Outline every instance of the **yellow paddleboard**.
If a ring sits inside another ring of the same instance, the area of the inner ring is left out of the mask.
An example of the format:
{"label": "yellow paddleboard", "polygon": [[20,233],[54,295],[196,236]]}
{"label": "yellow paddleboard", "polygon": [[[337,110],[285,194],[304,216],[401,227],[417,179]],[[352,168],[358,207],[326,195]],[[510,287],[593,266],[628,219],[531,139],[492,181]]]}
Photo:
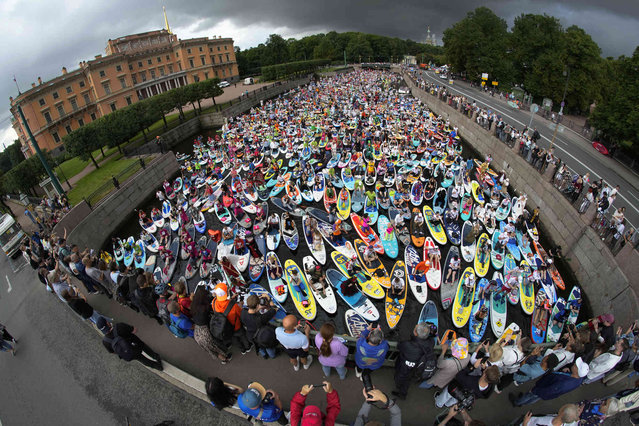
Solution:
{"label": "yellow paddleboard", "polygon": [[388,273],[382,262],[380,260],[376,253],[374,253],[375,258],[370,265],[364,260],[363,254],[367,246],[360,238],[354,240],[354,245],[360,261],[364,269],[371,277],[381,285],[386,288],[390,288],[390,278]]}
{"label": "yellow paddleboard", "polygon": [[[362,292],[369,297],[376,299],[383,299],[385,296],[384,290],[378,282],[368,277],[362,272],[358,272],[356,277]],[[348,274],[346,266],[348,259],[345,255],[337,251],[332,251],[331,257],[338,268],[347,278],[352,277]]]}
{"label": "yellow paddleboard", "polygon": [[[490,264],[490,257],[491,241],[486,233],[482,233],[478,239],[476,249],[474,263],[474,268],[476,273],[478,277],[483,277],[487,274]],[[487,250],[486,252],[482,252],[481,248],[484,243],[486,244]]]}
{"label": "yellow paddleboard", "polygon": [[390,295],[392,290],[388,289],[385,300],[385,310],[387,323],[390,329],[394,329],[397,325],[403,314],[407,297],[407,293],[408,285],[406,279],[406,270],[404,262],[400,260],[398,260],[393,267],[391,274],[391,279],[398,277],[404,281],[404,290],[397,299],[397,303]]}
{"label": "yellow paddleboard", "polygon": [[342,220],[346,220],[349,218],[351,210],[351,197],[350,193],[347,188],[342,188],[338,195],[337,202],[337,213],[338,217]]}
{"label": "yellow paddleboard", "polygon": [[[317,309],[315,301],[304,273],[292,259],[288,259],[285,264],[285,273],[288,286],[289,292],[296,308],[303,318],[310,321],[314,320],[317,314]],[[305,295],[293,286],[291,277],[294,270],[296,269],[301,280],[300,286]]]}
{"label": "yellow paddleboard", "polygon": [[423,208],[423,214],[429,230],[434,240],[441,245],[446,245],[447,241],[447,237],[444,228],[441,223],[435,227],[431,223],[432,218],[434,213],[431,207],[426,204]]}
{"label": "yellow paddleboard", "polygon": [[464,327],[468,322],[472,308],[472,304],[474,299],[474,294],[476,286],[476,281],[472,291],[464,291],[464,283],[472,274],[473,278],[475,274],[472,267],[467,267],[463,273],[459,281],[457,290],[452,309],[452,316],[453,324],[458,328]]}
{"label": "yellow paddleboard", "polygon": [[521,305],[524,312],[529,315],[533,314],[535,297],[534,285],[528,279],[528,275],[530,275],[530,266],[526,260],[522,260],[520,264],[524,267],[524,272],[523,276],[519,279],[520,293],[519,291]]}

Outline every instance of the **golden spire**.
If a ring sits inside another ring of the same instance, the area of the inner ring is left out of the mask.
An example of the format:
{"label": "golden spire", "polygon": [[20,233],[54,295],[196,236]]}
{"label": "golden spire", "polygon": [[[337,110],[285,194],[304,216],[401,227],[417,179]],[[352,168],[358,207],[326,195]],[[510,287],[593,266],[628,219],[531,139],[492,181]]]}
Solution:
{"label": "golden spire", "polygon": [[166,13],[165,7],[163,5],[163,11],[165,23],[165,28],[169,34],[172,34],[168,21],[168,19]]}

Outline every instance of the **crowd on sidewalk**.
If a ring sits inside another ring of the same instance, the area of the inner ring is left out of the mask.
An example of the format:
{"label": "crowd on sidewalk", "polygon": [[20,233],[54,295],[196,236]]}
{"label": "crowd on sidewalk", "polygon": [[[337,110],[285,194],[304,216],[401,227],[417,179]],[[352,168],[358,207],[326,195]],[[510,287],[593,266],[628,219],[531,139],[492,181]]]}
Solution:
{"label": "crowd on sidewalk", "polygon": [[[243,355],[253,351],[266,360],[285,355],[290,361],[292,372],[311,368],[315,360],[311,352],[316,352],[325,377],[329,379],[334,368],[341,382],[347,377],[350,365],[348,348],[330,322],[324,323],[313,338],[309,325],[292,315],[287,315],[277,327],[271,323],[275,313],[274,305],[268,297],[249,296],[245,309],[228,292],[224,283],[200,285],[192,295],[186,295],[183,281],[179,281],[170,289],[164,284],[156,285],[150,275],[138,270],[110,268],[88,250],[68,245],[64,237],[42,240],[33,235],[29,251],[41,282],[83,319],[93,322],[104,335],[103,345],[125,361],[136,360],[152,368],[162,369],[161,357],[136,336],[134,326],[116,322],[93,309],[81,293],[101,292],[155,319],[178,338],[192,338],[216,360],[224,364],[230,361],[233,346]],[[388,411],[390,425],[401,425],[401,401],[405,399],[411,386],[417,383],[419,389],[438,388],[433,403],[442,413],[437,424],[485,424],[471,419],[469,411],[475,401],[531,381],[537,381],[529,392],[508,394],[513,406],[526,406],[540,400],[554,399],[586,384],[601,380],[607,385],[616,384],[639,370],[637,354],[639,328],[636,323],[626,330],[616,329],[613,314],[604,314],[589,321],[580,328],[570,327],[557,345],[544,351],[539,347],[532,349],[530,339],[515,335],[513,339],[494,343],[484,342],[471,353],[468,341],[463,337],[443,344],[439,356],[435,352],[437,328],[422,322],[414,328],[411,339],[398,343],[399,355],[395,364],[395,389],[392,393],[374,387],[372,378],[384,363],[390,347],[381,329],[369,327],[357,340],[354,356],[354,371],[363,383],[363,404],[353,424],[367,424],[372,406]],[[305,384],[290,402],[290,413],[285,413],[283,404],[276,391],[253,382],[246,390],[228,385],[217,377],[207,381],[207,393],[218,410],[236,404],[246,415],[258,420],[305,425],[333,424],[340,410],[339,393],[328,380],[322,386],[327,398],[327,413],[322,413],[318,407],[305,404],[306,397],[315,387]],[[615,413],[639,409],[639,387],[613,394],[609,397],[565,405],[554,415],[540,417],[526,416],[516,424],[533,425],[563,424],[552,421],[559,419],[565,424],[598,424]],[[7,333],[2,344],[3,351],[13,350],[13,337]]]}

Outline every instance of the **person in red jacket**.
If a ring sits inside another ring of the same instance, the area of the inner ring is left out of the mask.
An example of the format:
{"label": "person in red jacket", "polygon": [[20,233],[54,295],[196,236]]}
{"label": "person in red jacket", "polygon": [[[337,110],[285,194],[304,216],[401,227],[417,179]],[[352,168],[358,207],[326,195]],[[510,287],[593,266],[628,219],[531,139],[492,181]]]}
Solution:
{"label": "person in red jacket", "polygon": [[325,380],[323,388],[326,392],[327,404],[326,414],[322,413],[319,407],[312,405],[305,406],[306,396],[314,389],[314,385],[304,385],[300,391],[295,394],[290,404],[290,420],[291,426],[333,426],[341,409],[341,405],[337,391],[333,389],[332,384]]}

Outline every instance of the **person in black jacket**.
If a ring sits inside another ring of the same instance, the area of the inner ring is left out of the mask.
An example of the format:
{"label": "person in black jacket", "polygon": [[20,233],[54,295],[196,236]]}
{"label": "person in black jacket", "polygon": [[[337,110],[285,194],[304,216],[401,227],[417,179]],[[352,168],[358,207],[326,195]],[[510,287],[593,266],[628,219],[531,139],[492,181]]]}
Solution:
{"label": "person in black jacket", "polygon": [[391,393],[401,399],[406,398],[414,370],[418,365],[422,357],[434,356],[433,349],[435,341],[431,333],[431,329],[429,325],[425,323],[418,323],[414,329],[410,340],[401,342],[398,346],[399,354],[395,366],[395,385],[396,389]]}
{"label": "person in black jacket", "polygon": [[162,362],[160,356],[149,347],[138,337],[135,334],[136,329],[132,326],[125,323],[117,323],[111,324],[104,318],[100,318],[97,322],[97,327],[104,335],[102,343],[109,352],[117,354],[120,358],[128,362],[136,360],[148,367],[163,371]]}
{"label": "person in black jacket", "polygon": [[157,296],[154,290],[156,284],[151,272],[147,272],[143,275],[139,275],[136,281],[138,285],[134,292],[134,299],[141,313],[154,319],[161,325],[163,324],[162,320],[158,315],[158,309],[156,304]]}
{"label": "person in black jacket", "polygon": [[66,301],[70,308],[85,320],[89,320],[97,325],[97,323],[100,318],[104,318],[108,321],[112,321],[112,319],[104,316],[97,311],[88,303],[83,295],[77,292],[72,288],[68,289],[62,290],[61,294],[62,298]]}
{"label": "person in black jacket", "polygon": [[463,395],[471,395],[475,399],[485,399],[490,396],[496,384],[499,382],[500,376],[499,368],[495,365],[491,365],[485,369],[482,375],[473,375],[473,369],[467,367],[458,373],[448,386],[441,391],[435,393],[435,405],[439,408],[450,407],[460,402],[456,396]]}
{"label": "person in black jacket", "polygon": [[205,285],[198,285],[196,289],[190,306],[191,320],[194,325],[194,338],[198,345],[206,351],[213,357],[218,359],[223,365],[231,360],[231,355],[226,349],[224,344],[213,337],[210,332],[209,325],[212,313],[212,296],[207,290]]}
{"label": "person in black jacket", "polygon": [[[255,295],[250,295],[247,299],[247,308],[243,309],[241,313],[241,321],[246,329],[246,333],[249,341],[254,344],[257,349],[257,353],[265,359],[277,357],[277,341],[274,330],[271,326],[271,330],[266,329],[270,320],[274,317],[276,310],[272,301],[268,295],[261,296],[268,300],[268,304],[264,305],[260,304],[260,298]],[[269,343],[269,335],[271,339]]]}

